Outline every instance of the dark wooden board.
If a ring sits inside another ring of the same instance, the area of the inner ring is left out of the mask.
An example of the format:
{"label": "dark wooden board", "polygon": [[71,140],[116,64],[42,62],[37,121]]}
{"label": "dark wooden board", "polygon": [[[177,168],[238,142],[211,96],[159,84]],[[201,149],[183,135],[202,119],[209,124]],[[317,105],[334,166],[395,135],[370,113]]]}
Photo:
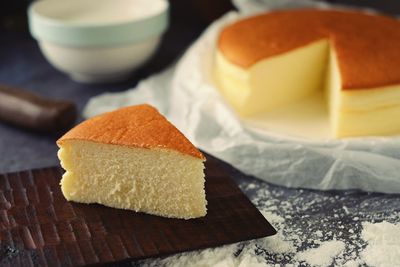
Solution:
{"label": "dark wooden board", "polygon": [[164,218],[131,211],[115,209],[95,204],[91,205],[67,202],[60,191],[59,182],[63,171],[58,167],[40,169],[0,175],[0,266],[79,266],[128,261],[169,255],[175,253],[205,248],[273,235],[276,231],[242,192],[233,181],[218,165],[217,161],[211,158],[206,163],[206,194],[208,202],[208,212],[205,218],[186,220]]}

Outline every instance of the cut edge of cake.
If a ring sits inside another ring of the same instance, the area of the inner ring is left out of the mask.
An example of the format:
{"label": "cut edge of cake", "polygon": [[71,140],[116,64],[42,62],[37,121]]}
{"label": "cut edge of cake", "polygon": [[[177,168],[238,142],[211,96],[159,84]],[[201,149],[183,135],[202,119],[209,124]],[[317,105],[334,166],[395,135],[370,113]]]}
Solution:
{"label": "cut edge of cake", "polygon": [[61,181],[61,189],[67,200],[83,203],[96,203],[115,208],[127,209],[165,217],[189,219],[206,216],[206,201],[204,185],[204,160],[169,149],[157,149],[135,148],[115,145],[95,143],[90,141],[76,140],[67,140],[62,144],[58,153],[62,167],[66,170]]}

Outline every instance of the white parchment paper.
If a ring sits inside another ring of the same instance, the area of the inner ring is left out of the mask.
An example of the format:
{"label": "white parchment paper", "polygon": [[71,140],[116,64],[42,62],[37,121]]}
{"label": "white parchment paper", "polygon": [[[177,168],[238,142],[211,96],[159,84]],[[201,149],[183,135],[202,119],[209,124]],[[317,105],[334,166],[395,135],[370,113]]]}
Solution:
{"label": "white parchment paper", "polygon": [[[244,16],[256,13],[266,9],[317,5],[311,1],[274,1],[236,0],[235,3],[242,12],[231,12],[214,22],[188,50],[176,65],[139,83],[138,87],[121,93],[104,94],[91,99],[85,109],[84,116],[89,117],[124,106],[142,103],[149,103],[155,106],[171,121],[199,148],[231,164],[242,171],[269,182],[290,187],[300,187],[318,189],[356,189],[392,193],[400,193],[400,137],[377,137],[336,140],[316,140],[304,138],[294,138],[290,136],[267,132],[257,133],[245,126],[236,116],[215,87],[212,77],[213,55],[218,34],[222,27]],[[319,7],[326,7],[326,4],[318,4]]]}

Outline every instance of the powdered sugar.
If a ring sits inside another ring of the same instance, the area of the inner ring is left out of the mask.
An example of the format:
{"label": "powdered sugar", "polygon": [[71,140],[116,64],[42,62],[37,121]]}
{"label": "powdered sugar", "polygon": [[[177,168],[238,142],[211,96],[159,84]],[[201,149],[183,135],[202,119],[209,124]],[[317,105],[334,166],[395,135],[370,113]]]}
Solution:
{"label": "powdered sugar", "polygon": [[350,260],[344,264],[344,267],[358,267],[362,265],[363,263],[363,261],[359,259],[353,259],[355,260]]}
{"label": "powdered sugar", "polygon": [[[348,267],[369,266],[400,266],[400,263],[396,264],[399,259],[397,252],[400,246],[395,240],[400,240],[400,231],[395,223],[400,221],[400,201],[398,197],[388,195],[353,192],[326,192],[278,187],[256,180],[251,180],[247,177],[240,178],[242,174],[231,170],[240,182],[242,190],[248,195],[261,212],[276,229],[278,233],[274,236],[201,251],[184,253],[163,259],[149,260],[134,263],[134,266],[165,266],[169,267],[198,266],[204,267],[208,266],[227,267],[265,266],[270,267],[286,266],[290,267],[315,266],[344,266]],[[392,265],[384,265],[386,260]]]}
{"label": "powdered sugar", "polygon": [[332,241],[327,241],[323,242],[316,248],[312,248],[305,251],[300,252],[296,255],[296,259],[301,262],[303,261],[313,266],[319,266],[323,267],[328,266],[332,263],[333,259],[341,253],[342,253],[345,248],[344,242],[335,240],[330,240]]}
{"label": "powdered sugar", "polygon": [[367,247],[361,252],[361,257],[364,262],[369,266],[378,266],[385,267],[400,266],[400,224],[392,224],[385,221],[379,223],[363,223],[363,229],[361,235],[364,241],[368,243]]}

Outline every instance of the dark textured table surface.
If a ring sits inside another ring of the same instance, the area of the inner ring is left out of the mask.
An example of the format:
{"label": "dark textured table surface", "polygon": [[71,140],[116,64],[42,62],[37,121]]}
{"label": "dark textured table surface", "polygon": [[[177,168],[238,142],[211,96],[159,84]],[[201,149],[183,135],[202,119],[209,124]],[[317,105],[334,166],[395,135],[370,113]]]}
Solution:
{"label": "dark textured table surface", "polygon": [[[387,220],[391,222],[400,222],[400,197],[396,195],[389,195],[349,191],[339,192],[326,192],[278,187],[244,175],[236,171],[230,166],[224,165],[245,192],[260,209],[276,214],[285,219],[285,229],[283,233],[289,239],[295,228],[300,241],[296,245],[299,251],[316,245],[309,240],[315,238],[315,231],[322,231],[324,241],[334,237],[345,242],[346,247],[354,246],[361,249],[366,246],[364,242],[352,240],[353,228],[358,240],[362,226],[362,222],[366,222]],[[52,68],[46,61],[40,52],[36,43],[23,31],[11,31],[3,30],[0,34],[0,83],[18,86],[53,98],[73,100],[81,111],[88,99],[93,96],[108,91],[121,91],[132,87],[141,79],[166,67],[183,52],[186,46],[199,35],[204,27],[204,23],[189,25],[182,24],[173,31],[168,32],[159,51],[147,65],[132,76],[130,80],[117,84],[89,85],[76,83],[63,74]],[[57,148],[55,144],[56,136],[46,136],[31,133],[0,123],[0,173],[35,168],[57,165],[58,161],[56,155]],[[290,253],[283,258],[265,250],[256,252],[264,257],[266,263],[275,263],[282,264],[296,262],[295,257]],[[358,256],[359,250],[347,250],[344,259],[351,259]],[[147,261],[139,264],[151,264]],[[339,265],[344,262],[335,262]]]}

